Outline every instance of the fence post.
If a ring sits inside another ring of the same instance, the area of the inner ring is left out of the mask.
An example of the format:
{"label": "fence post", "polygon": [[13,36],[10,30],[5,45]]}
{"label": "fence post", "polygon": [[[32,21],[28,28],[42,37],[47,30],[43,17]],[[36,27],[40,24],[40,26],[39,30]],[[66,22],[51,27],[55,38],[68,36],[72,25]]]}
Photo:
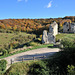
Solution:
{"label": "fence post", "polygon": [[11,62],[12,65],[12,59],[10,60]]}
{"label": "fence post", "polygon": [[13,58],[10,60],[12,65],[14,62],[14,58]]}
{"label": "fence post", "polygon": [[44,60],[46,56],[44,54],[43,58]]}
{"label": "fence post", "polygon": [[35,57],[33,57],[33,60],[35,60]]}
{"label": "fence post", "polygon": [[24,60],[24,58],[22,58],[22,63]]}

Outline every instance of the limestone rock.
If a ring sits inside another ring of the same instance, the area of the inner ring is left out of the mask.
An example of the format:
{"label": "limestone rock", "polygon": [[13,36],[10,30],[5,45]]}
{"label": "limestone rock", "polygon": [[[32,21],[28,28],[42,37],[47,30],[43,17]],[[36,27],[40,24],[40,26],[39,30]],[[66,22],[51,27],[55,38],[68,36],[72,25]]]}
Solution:
{"label": "limestone rock", "polygon": [[47,30],[44,30],[43,33],[42,39],[42,43],[46,43],[44,44],[50,43],[48,41],[48,37]]}
{"label": "limestone rock", "polygon": [[66,22],[63,24],[63,32],[70,32],[70,23]]}
{"label": "limestone rock", "polygon": [[48,44],[49,43],[53,43],[54,45],[55,41],[55,37],[58,33],[58,24],[55,22],[54,22],[50,25],[49,29],[49,33],[47,35],[47,30],[44,30],[43,33],[42,39],[42,43]]}
{"label": "limestone rock", "polygon": [[63,25],[63,32],[66,33],[75,33],[75,23],[71,23],[65,22]]}
{"label": "limestone rock", "polygon": [[71,23],[71,32],[75,33],[75,23]]}
{"label": "limestone rock", "polygon": [[48,39],[49,43],[53,43],[54,45],[55,41],[55,37],[52,33],[48,33]]}
{"label": "limestone rock", "polygon": [[52,33],[55,37],[58,33],[58,24],[54,21],[49,27],[49,33]]}

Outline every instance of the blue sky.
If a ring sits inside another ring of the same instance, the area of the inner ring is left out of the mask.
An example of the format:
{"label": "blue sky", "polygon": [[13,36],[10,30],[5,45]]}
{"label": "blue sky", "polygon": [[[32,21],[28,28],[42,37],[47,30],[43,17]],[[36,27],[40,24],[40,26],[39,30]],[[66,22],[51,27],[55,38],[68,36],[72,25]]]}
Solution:
{"label": "blue sky", "polygon": [[34,18],[32,19],[39,18],[54,18],[68,16],[75,16],[75,0],[0,0],[0,19],[7,19],[11,18],[14,19],[12,18],[16,19],[19,18],[17,19],[21,18],[19,19],[24,18],[31,18],[29,19]]}

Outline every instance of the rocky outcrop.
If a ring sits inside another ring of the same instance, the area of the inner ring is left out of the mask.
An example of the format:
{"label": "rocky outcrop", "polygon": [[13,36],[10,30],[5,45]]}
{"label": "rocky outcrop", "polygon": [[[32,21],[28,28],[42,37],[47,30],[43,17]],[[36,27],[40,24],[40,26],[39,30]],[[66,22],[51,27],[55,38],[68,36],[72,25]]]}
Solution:
{"label": "rocky outcrop", "polygon": [[48,35],[46,30],[43,31],[42,42],[44,44],[55,43],[55,37],[52,33],[48,33]]}
{"label": "rocky outcrop", "polygon": [[75,23],[71,23],[65,22],[63,25],[63,32],[66,33],[75,33]]}
{"label": "rocky outcrop", "polygon": [[66,33],[71,31],[71,28],[70,23],[66,22],[63,24],[63,32],[65,32]]}
{"label": "rocky outcrop", "polygon": [[51,43],[55,43],[55,37],[52,33],[48,33],[48,42]]}
{"label": "rocky outcrop", "polygon": [[44,30],[43,33],[42,39],[42,43],[48,44],[49,42],[48,41],[48,37],[47,30]]}
{"label": "rocky outcrop", "polygon": [[52,33],[55,37],[58,33],[58,24],[54,21],[49,27],[49,33]]}
{"label": "rocky outcrop", "polygon": [[45,31],[44,29],[42,39],[42,43],[48,44],[49,43],[53,43],[54,45],[55,41],[55,37],[58,33],[58,24],[54,21],[49,27],[49,32],[48,34],[46,29]]}

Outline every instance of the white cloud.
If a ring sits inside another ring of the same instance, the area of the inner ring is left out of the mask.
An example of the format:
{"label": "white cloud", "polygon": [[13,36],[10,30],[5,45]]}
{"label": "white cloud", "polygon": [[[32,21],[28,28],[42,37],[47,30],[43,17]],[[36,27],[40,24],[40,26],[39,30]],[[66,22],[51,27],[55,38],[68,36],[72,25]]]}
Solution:
{"label": "white cloud", "polygon": [[29,0],[16,0],[19,2],[23,1],[27,2]]}
{"label": "white cloud", "polygon": [[25,0],[26,3],[28,0]]}
{"label": "white cloud", "polygon": [[23,0],[18,0],[16,1],[21,2]]}
{"label": "white cloud", "polygon": [[52,1],[50,1],[46,7],[46,8],[50,8],[52,5]]}

